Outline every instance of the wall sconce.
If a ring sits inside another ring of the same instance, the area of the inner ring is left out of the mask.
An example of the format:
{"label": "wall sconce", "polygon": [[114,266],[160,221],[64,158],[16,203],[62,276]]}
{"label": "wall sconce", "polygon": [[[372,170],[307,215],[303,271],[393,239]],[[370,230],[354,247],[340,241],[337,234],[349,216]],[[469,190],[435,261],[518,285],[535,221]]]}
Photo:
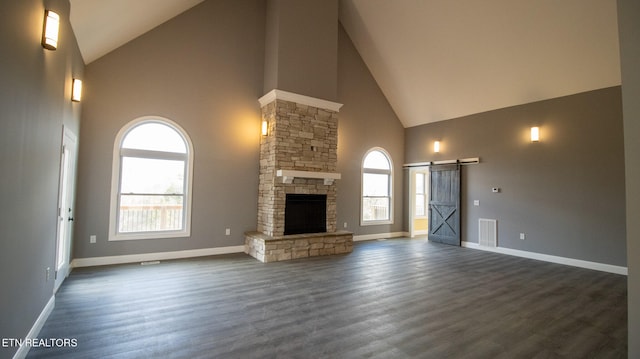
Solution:
{"label": "wall sconce", "polygon": [[440,151],[440,141],[434,141],[433,148],[433,149],[435,153],[439,153]]}
{"label": "wall sconce", "polygon": [[268,133],[268,124],[267,120],[263,120],[261,126],[261,132],[263,136],[266,136]]}
{"label": "wall sconce", "polygon": [[81,101],[82,91],[82,81],[74,78],[73,80],[72,89],[72,93],[71,97],[72,101],[76,102],[80,102]]}
{"label": "wall sconce", "polygon": [[530,138],[531,142],[538,142],[539,140],[539,127],[531,127],[530,134]]}
{"label": "wall sconce", "polygon": [[60,18],[58,14],[50,10],[45,10],[45,15],[44,24],[41,43],[44,48],[50,50],[56,50],[57,48],[59,28],[59,22]]}

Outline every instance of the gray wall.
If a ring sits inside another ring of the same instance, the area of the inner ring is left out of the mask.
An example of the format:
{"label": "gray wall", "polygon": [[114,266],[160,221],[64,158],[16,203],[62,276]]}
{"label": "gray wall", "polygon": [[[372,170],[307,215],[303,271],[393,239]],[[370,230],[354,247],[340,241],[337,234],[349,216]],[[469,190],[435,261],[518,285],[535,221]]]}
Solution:
{"label": "gray wall", "polygon": [[[260,118],[260,108],[257,99],[263,95],[265,40],[265,21],[268,12],[266,2],[258,0],[227,1],[208,0],[87,66],[82,119],[74,258],[84,258],[243,245],[245,231],[256,230]],[[342,29],[335,61],[340,70],[339,102],[345,104],[339,114],[338,167],[343,176],[338,185],[338,228],[346,221],[350,230],[358,234],[384,233],[402,231],[402,174],[404,130],[345,33]],[[195,149],[192,236],[187,238],[108,242],[108,229],[112,155],[115,137],[120,128],[133,119],[147,115],[163,116],[180,124],[190,134]],[[395,223],[391,225],[359,227],[360,166],[364,152],[375,145],[391,152],[395,166]],[[89,244],[89,235],[97,235],[97,243]],[[224,236],[225,228],[231,228],[231,236]]]}
{"label": "gray wall", "polygon": [[[406,129],[406,162],[480,157],[482,163],[462,167],[462,240],[470,242],[478,242],[478,218],[498,219],[498,238],[500,246],[515,249],[622,266],[626,266],[625,198],[624,157],[620,86],[550,100],[477,114],[465,117]],[[531,126],[541,126],[541,139],[539,143],[531,143],[528,138]],[[442,152],[436,155],[432,153],[432,143],[435,139],[442,141]],[[492,193],[492,187],[501,187],[501,193]],[[519,240],[519,233],[526,233],[526,240]],[[480,206],[473,206],[473,200],[480,200]]]}
{"label": "gray wall", "polygon": [[332,101],[336,101],[337,72],[338,0],[268,0],[266,37],[265,74],[264,89],[265,93],[274,89],[278,89]]}
{"label": "gray wall", "polygon": [[[0,64],[0,119],[2,126],[0,133],[1,156],[0,161],[0,189],[3,202],[0,215],[1,240],[0,283],[2,290],[0,297],[0,338],[24,338],[53,294],[53,271],[50,280],[46,281],[46,267],[54,269],[57,216],[58,184],[63,123],[77,133],[79,125],[79,104],[70,102],[72,76],[82,78],[84,66],[69,21],[69,4],[67,0],[22,0],[0,2]],[[40,44],[45,4],[47,8],[57,11],[61,18],[59,48],[55,51],[44,50]],[[0,358],[11,358],[16,348],[0,348]]]}
{"label": "gray wall", "polygon": [[[339,32],[338,67],[338,102],[345,104],[339,112],[338,141],[338,170],[342,175],[342,179],[337,182],[337,221],[338,229],[342,229],[345,221],[348,225],[347,229],[357,235],[397,232],[404,230],[403,215],[403,196],[404,128],[387,101],[344,29],[340,26]],[[364,154],[373,147],[382,147],[391,155],[394,167],[394,223],[389,225],[360,226],[361,167]]]}
{"label": "gray wall", "polygon": [[640,216],[640,104],[640,70],[637,66],[640,62],[640,10],[640,3],[636,0],[618,0],[618,19],[620,39],[622,80],[622,94],[624,125],[624,132],[626,175],[627,243],[628,273],[628,318],[629,358],[640,358],[640,342],[632,339],[640,337],[640,272],[640,224],[638,220]]}
{"label": "gray wall", "polygon": [[[76,258],[157,252],[242,245],[245,231],[255,230],[257,217],[258,165],[260,126],[260,109],[257,99],[262,96],[265,32],[265,2],[261,0],[209,0],[195,7],[88,65],[86,69],[85,93],[80,140],[79,177],[76,218],[77,222],[74,253]],[[191,238],[107,242],[108,231],[112,154],[116,133],[129,121],[147,115],[163,116],[176,122],[186,130],[194,145],[194,170]],[[89,235],[97,235],[97,243],[89,244]],[[225,228],[231,228],[231,236],[225,236]]]}

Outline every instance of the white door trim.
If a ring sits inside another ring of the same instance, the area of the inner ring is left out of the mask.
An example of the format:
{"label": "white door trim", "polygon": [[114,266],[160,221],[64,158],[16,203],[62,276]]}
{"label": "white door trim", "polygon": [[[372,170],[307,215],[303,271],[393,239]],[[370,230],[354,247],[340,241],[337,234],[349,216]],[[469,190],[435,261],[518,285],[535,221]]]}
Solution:
{"label": "white door trim", "polygon": [[64,280],[71,271],[70,258],[71,242],[73,231],[74,202],[75,196],[75,184],[77,149],[77,135],[64,125],[63,125],[60,161],[59,193],[57,214],[58,220],[56,239],[56,248],[54,264],[54,270],[55,276],[53,293],[55,294]]}

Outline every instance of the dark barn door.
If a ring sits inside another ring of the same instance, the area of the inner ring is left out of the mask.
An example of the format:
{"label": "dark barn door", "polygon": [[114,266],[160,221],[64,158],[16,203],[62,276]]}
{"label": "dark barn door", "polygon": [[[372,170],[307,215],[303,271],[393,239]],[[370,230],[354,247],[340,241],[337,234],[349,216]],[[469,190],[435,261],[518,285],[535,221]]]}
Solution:
{"label": "dark barn door", "polygon": [[461,245],[460,224],[460,168],[458,164],[451,165],[436,165],[430,167],[430,188],[429,211],[429,231],[428,240],[436,242],[459,246]]}

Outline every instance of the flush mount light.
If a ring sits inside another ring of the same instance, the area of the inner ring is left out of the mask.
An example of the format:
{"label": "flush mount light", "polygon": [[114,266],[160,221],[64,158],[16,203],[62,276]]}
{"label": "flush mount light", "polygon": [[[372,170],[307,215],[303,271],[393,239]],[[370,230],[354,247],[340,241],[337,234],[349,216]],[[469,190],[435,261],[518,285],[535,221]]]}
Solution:
{"label": "flush mount light", "polygon": [[59,22],[60,18],[58,14],[53,11],[49,10],[45,10],[45,14],[43,30],[42,38],[41,43],[43,47],[49,50],[56,50],[57,48],[59,28]]}
{"label": "flush mount light", "polygon": [[530,136],[531,142],[538,142],[539,140],[539,127],[531,127],[530,132]]}
{"label": "flush mount light", "polygon": [[433,149],[435,153],[439,153],[440,151],[440,141],[434,141],[433,148]]}
{"label": "flush mount light", "polygon": [[266,136],[268,133],[268,123],[265,119],[264,121],[263,119],[261,127],[261,132],[263,136]]}
{"label": "flush mount light", "polygon": [[82,81],[74,78],[73,80],[72,91],[72,95],[71,97],[72,101],[76,102],[80,102],[81,101],[82,91]]}

